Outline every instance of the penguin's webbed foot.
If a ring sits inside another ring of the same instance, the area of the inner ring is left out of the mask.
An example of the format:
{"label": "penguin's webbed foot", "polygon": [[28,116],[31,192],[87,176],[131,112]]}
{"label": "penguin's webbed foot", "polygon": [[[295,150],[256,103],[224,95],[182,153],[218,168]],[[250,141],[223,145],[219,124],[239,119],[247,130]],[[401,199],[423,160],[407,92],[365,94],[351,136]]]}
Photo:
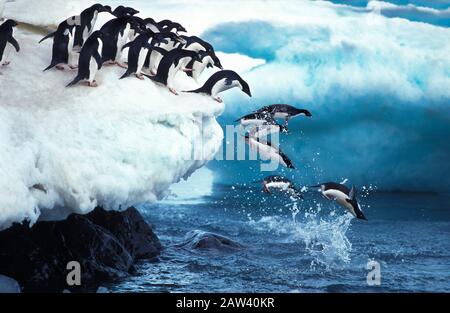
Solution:
{"label": "penguin's webbed foot", "polygon": [[169,89],[174,95],[178,95],[178,92],[173,88],[169,88]]}
{"label": "penguin's webbed foot", "polygon": [[64,70],[65,69],[63,65],[56,65],[56,68],[59,70]]}
{"label": "penguin's webbed foot", "polygon": [[10,61],[5,61],[2,65],[2,66],[6,66],[10,64]]}
{"label": "penguin's webbed foot", "polygon": [[69,65],[70,69],[73,70],[78,69],[78,66],[73,65]]}
{"label": "penguin's webbed foot", "polygon": [[215,98],[214,99],[214,100],[220,103],[223,103],[223,100],[219,97]]}
{"label": "penguin's webbed foot", "polygon": [[135,74],[136,77],[141,80],[144,80],[144,76],[141,74]]}
{"label": "penguin's webbed foot", "polygon": [[185,68],[183,69],[182,70],[182,71],[187,72],[191,72],[194,70],[192,69]]}
{"label": "penguin's webbed foot", "polygon": [[127,69],[128,67],[128,66],[119,62],[115,62],[115,64],[122,68]]}
{"label": "penguin's webbed foot", "polygon": [[98,87],[98,84],[95,80],[91,82],[88,82],[88,86],[91,87]]}

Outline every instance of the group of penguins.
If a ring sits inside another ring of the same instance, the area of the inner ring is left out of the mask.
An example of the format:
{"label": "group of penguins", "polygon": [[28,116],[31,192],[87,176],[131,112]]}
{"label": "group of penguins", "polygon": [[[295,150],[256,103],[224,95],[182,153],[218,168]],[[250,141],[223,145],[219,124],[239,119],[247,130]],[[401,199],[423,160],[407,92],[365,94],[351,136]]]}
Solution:
{"label": "group of penguins", "polygon": [[[251,97],[250,87],[235,71],[224,70],[211,45],[197,36],[189,36],[179,35],[179,32],[187,32],[179,23],[168,20],[157,22],[151,18],[141,18],[135,15],[140,12],[130,7],[118,6],[114,11],[108,6],[96,4],[82,11],[80,15],[71,17],[59,24],[57,30],[44,37],[40,42],[53,37],[52,59],[50,64],[44,71],[55,67],[60,70],[64,70],[64,65],[78,70],[78,75],[66,86],[73,86],[84,79],[90,87],[97,87],[95,76],[105,63],[114,64],[127,69],[120,79],[125,78],[133,74],[139,79],[149,78],[156,83],[165,86],[174,94],[178,94],[173,85],[175,75],[181,70],[198,82],[199,77],[206,67],[216,67],[220,69],[207,80],[202,87],[187,92],[203,93],[212,96],[216,101],[222,102],[217,93],[236,87]],[[271,104],[236,120],[246,131],[244,138],[248,145],[266,159],[275,160],[287,168],[294,169],[292,162],[277,145],[263,138],[275,133],[288,133],[288,120],[299,115],[312,116],[308,110],[296,108],[287,104]],[[349,211],[357,218],[367,220],[357,200],[355,186],[349,188],[342,183],[329,182],[310,187],[319,188],[322,194],[327,200],[335,201]],[[303,199],[302,192],[286,177],[272,174],[261,181],[264,192],[271,193],[271,188],[287,192],[292,198]],[[0,53],[1,65],[8,65],[4,51],[8,42],[17,50],[21,49],[13,36],[13,27],[18,26],[14,20],[8,20],[0,25]],[[98,31],[93,31],[98,15],[101,11],[111,13],[115,17],[103,25]],[[122,64],[122,51],[128,47],[127,64]],[[284,119],[284,125],[278,124],[277,119]],[[78,54],[78,63],[75,59]]]}
{"label": "group of penguins", "polygon": [[[302,115],[309,117],[313,115],[306,109],[300,109],[287,104],[271,104],[251,113],[241,117],[237,121],[245,131],[244,139],[251,149],[257,151],[262,158],[268,160],[276,161],[280,164],[290,169],[296,169],[288,157],[276,144],[272,143],[268,136],[280,133],[288,133],[288,121],[292,118]],[[367,220],[356,197],[356,187],[348,188],[344,183],[328,182],[313,186],[309,188],[320,188],[320,191],[325,198],[329,200],[334,201],[345,208],[354,216],[359,219]],[[256,181],[256,183],[262,183],[263,192],[271,194],[271,190],[278,190],[286,193],[295,200],[299,199],[303,199],[303,193],[286,177],[279,175],[271,175],[266,177],[261,181]],[[283,119],[285,124],[279,124],[277,119]]]}

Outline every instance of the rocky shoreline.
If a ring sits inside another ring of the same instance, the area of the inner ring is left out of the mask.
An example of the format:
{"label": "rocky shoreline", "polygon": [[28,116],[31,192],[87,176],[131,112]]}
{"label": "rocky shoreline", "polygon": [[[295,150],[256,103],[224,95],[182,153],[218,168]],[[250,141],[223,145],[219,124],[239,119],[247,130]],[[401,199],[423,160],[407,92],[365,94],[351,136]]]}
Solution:
{"label": "rocky shoreline", "polygon": [[[18,282],[23,292],[60,292],[64,290],[75,291],[93,291],[102,283],[114,280],[134,273],[134,264],[137,260],[154,258],[162,251],[162,245],[150,226],[145,221],[137,209],[132,207],[122,212],[110,211],[98,208],[86,215],[72,214],[64,221],[38,222],[30,228],[27,224],[16,224],[0,233],[0,275],[4,275],[12,278]],[[81,285],[69,286],[66,280],[71,271],[67,264],[73,261],[78,262],[80,266]]]}

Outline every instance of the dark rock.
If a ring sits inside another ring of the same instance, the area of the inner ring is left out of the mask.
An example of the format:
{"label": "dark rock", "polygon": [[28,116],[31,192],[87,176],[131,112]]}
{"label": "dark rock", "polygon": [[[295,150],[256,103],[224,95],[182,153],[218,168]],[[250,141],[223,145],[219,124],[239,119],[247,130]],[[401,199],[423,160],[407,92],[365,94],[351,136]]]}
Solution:
{"label": "dark rock", "polygon": [[241,244],[233,240],[221,235],[209,232],[198,230],[194,230],[189,232],[185,235],[184,241],[177,246],[179,247],[191,249],[212,250],[228,252],[240,250],[244,249],[246,247]]}
{"label": "dark rock", "polygon": [[[143,219],[138,210],[132,207],[123,212],[108,211],[102,210],[95,210],[88,215],[89,219],[96,224],[110,231],[124,246],[130,253],[134,259],[151,258],[156,256],[161,251],[162,247],[158,239],[149,226]],[[121,225],[121,227],[117,227],[117,225]]]}
{"label": "dark rock", "polygon": [[[126,276],[133,271],[133,263],[135,259],[145,257],[155,257],[161,249],[161,245],[158,239],[135,208],[131,208],[124,212],[109,212],[97,207],[93,212],[87,215],[72,214],[66,220],[53,222],[38,222],[31,228],[27,225],[16,224],[0,233],[0,274],[9,276],[17,280],[25,292],[41,291],[84,290],[95,287],[97,283],[111,280]],[[66,276],[70,271],[66,267],[69,261],[78,261],[81,266],[81,287],[72,288],[66,284]]]}

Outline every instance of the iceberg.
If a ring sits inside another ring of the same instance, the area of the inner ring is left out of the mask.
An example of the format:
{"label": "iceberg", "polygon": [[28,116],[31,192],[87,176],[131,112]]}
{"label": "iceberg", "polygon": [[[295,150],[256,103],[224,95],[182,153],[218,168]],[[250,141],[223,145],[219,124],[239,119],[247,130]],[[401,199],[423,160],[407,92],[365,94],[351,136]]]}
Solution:
{"label": "iceberg", "polygon": [[[124,210],[131,206],[160,199],[166,195],[170,185],[188,177],[212,158],[222,143],[223,132],[216,119],[224,109],[224,105],[218,103],[209,97],[195,94],[172,95],[166,88],[156,85],[149,80],[141,81],[133,77],[118,81],[124,70],[114,66],[105,66],[98,74],[99,88],[90,88],[79,85],[73,88],[65,88],[66,84],[77,74],[74,70],[42,72],[51,60],[51,40],[37,44],[42,35],[32,30],[19,28],[15,30],[15,36],[22,48],[19,54],[10,53],[11,65],[1,68],[0,85],[0,189],[0,230],[8,227],[14,222],[64,219],[70,213],[86,214],[98,206],[113,210]],[[196,84],[182,72],[177,78],[178,90],[197,88]],[[6,16],[15,18],[14,11],[7,11],[24,1],[6,4]],[[44,20],[38,21],[28,20],[38,25],[49,25],[57,21]]]}

